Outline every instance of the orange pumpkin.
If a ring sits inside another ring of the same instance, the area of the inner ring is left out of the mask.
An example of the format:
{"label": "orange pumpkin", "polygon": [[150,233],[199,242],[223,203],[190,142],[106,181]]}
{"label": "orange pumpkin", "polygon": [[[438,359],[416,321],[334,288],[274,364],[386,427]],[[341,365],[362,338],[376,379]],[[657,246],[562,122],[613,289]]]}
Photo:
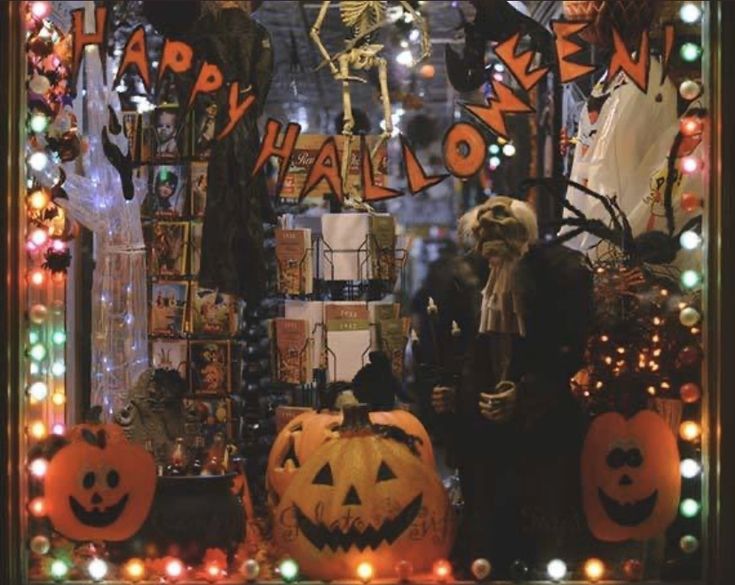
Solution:
{"label": "orange pumpkin", "polygon": [[156,467],[152,456],[142,447],[114,434],[111,443],[107,429],[103,427],[94,432],[88,428],[76,429],[70,436],[70,442],[51,459],[45,479],[45,497],[48,507],[48,516],[55,529],[69,539],[80,541],[120,541],[128,539],[138,531],[147,517],[156,490]]}
{"label": "orange pumpkin", "polygon": [[108,443],[127,440],[123,429],[120,425],[113,423],[104,423],[101,421],[102,407],[98,406],[93,406],[85,416],[85,422],[77,424],[68,430],[65,437],[70,441],[81,440],[83,431],[86,429],[96,435],[99,430],[105,430]]}
{"label": "orange pumpkin", "polygon": [[663,533],[676,518],[681,486],[677,441],[672,431],[663,419],[652,411],[642,411],[627,420],[619,413],[608,413],[598,416],[591,425],[584,443],[581,464],[584,509],[589,527],[594,536],[602,541],[646,540]]}
{"label": "orange pumpkin", "polygon": [[[269,454],[266,476],[266,486],[271,502],[276,505],[298,470],[315,450],[335,435],[336,430],[342,422],[342,413],[330,411],[317,412],[313,411],[301,414],[290,421],[277,436]],[[435,462],[431,441],[425,429],[419,420],[409,412],[402,410],[370,413],[370,421],[375,424],[395,426],[418,438],[418,447],[421,459],[433,467]]]}
{"label": "orange pumpkin", "polygon": [[406,439],[406,434],[394,427],[382,427],[370,423],[366,404],[345,407],[344,423],[339,427],[339,435],[318,448],[294,476],[275,513],[274,536],[281,553],[291,556],[297,561],[303,573],[310,578],[328,580],[353,577],[360,562],[371,562],[377,577],[393,576],[398,561],[409,561],[417,571],[428,569],[435,560],[448,554],[453,540],[454,526],[452,511],[444,488],[432,465],[427,465]]}

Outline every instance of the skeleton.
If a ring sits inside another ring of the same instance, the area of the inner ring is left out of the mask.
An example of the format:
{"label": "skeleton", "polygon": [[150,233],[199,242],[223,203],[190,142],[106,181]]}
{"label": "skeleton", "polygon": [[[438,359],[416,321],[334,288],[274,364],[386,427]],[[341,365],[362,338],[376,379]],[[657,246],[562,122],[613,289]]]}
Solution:
{"label": "skeleton", "polygon": [[[387,14],[387,0],[354,1],[340,0],[339,5],[341,18],[344,25],[351,29],[351,37],[345,40],[345,49],[331,56],[322,41],[320,35],[321,28],[332,0],[323,0],[318,16],[311,29],[310,36],[324,59],[319,68],[328,65],[335,80],[342,82],[342,93],[344,114],[342,132],[344,146],[341,164],[341,177],[346,196],[349,200],[359,199],[355,193],[351,193],[347,181],[350,163],[352,144],[352,132],[355,124],[352,111],[350,82],[367,82],[365,78],[352,74],[353,71],[368,71],[374,68],[378,69],[380,95],[383,107],[384,121],[384,129],[371,152],[371,160],[392,134],[393,128],[387,77],[387,60],[379,55],[383,48],[383,44],[376,44],[372,42],[375,33],[388,24]],[[430,42],[424,18],[406,1],[401,0],[400,4],[412,17],[421,34],[421,52],[419,62],[428,57],[430,53]]]}

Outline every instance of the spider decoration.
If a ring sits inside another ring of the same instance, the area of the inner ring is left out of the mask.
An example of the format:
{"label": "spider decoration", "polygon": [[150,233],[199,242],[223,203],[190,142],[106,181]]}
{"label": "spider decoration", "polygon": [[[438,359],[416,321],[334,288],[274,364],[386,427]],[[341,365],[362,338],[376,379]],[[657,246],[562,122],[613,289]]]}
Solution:
{"label": "spider decoration", "polygon": [[[592,415],[612,409],[622,412],[635,412],[653,398],[676,398],[675,392],[682,384],[700,380],[699,366],[702,354],[699,343],[700,326],[682,324],[679,314],[683,307],[698,307],[698,294],[679,291],[671,265],[680,249],[679,236],[685,230],[701,230],[701,216],[688,221],[679,233],[675,233],[670,189],[666,189],[665,204],[668,221],[667,232],[653,231],[634,236],[627,218],[614,197],[601,195],[577,183],[563,179],[543,178],[527,180],[524,184],[525,190],[537,184],[554,196],[572,215],[549,225],[569,229],[548,240],[545,245],[558,245],[586,231],[600,239],[612,245],[610,252],[600,255],[594,264],[595,325],[587,341],[585,355],[586,364],[571,380],[571,389]],[[583,213],[565,200],[566,187],[572,187],[602,203],[610,217],[610,223],[586,218]]]}
{"label": "spider decoration", "polygon": [[[393,131],[392,114],[388,81],[387,60],[380,55],[384,45],[374,43],[376,33],[390,23],[387,17],[387,2],[383,0],[355,1],[340,0],[339,5],[342,23],[351,31],[345,41],[345,49],[331,55],[321,40],[321,30],[332,0],[324,0],[316,20],[311,28],[310,36],[324,60],[317,69],[327,65],[334,79],[342,82],[342,90],[344,117],[342,132],[344,143],[341,164],[341,177],[344,188],[348,189],[348,178],[351,156],[353,131],[355,124],[353,114],[350,82],[364,83],[368,80],[352,72],[368,72],[373,69],[378,69],[379,89],[384,115],[384,129],[371,152],[371,159],[391,136]],[[430,54],[430,40],[424,19],[407,0],[401,0],[400,5],[412,18],[420,32],[421,44],[421,54],[417,62],[424,61]],[[361,200],[356,193],[347,192],[346,197],[353,202]]]}

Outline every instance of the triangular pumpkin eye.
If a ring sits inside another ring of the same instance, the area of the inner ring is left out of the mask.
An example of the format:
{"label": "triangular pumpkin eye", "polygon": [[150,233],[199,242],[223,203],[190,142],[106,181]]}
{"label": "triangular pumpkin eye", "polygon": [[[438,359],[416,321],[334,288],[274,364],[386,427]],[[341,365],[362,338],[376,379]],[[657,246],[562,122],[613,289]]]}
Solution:
{"label": "triangular pumpkin eye", "polygon": [[380,465],[378,470],[376,482],[388,481],[389,480],[397,478],[395,474],[392,470],[383,460]]}
{"label": "triangular pumpkin eye", "polygon": [[326,463],[319,471],[316,475],[313,481],[313,484],[318,485],[324,485],[333,486],[333,477],[330,464]]}

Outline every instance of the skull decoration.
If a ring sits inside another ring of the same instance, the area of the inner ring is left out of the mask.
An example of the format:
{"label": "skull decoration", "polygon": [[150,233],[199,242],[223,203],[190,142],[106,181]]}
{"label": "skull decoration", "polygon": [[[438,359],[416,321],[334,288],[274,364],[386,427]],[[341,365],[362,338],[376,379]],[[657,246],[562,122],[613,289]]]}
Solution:
{"label": "skull decoration", "polygon": [[525,202],[505,196],[494,196],[484,203],[476,207],[464,216],[460,221],[461,231],[473,241],[476,251],[492,263],[517,259],[526,251],[528,244],[537,238],[536,216],[532,209]]}
{"label": "skull decoration", "polygon": [[591,533],[602,541],[617,542],[630,539],[645,540],[662,534],[676,517],[681,485],[679,469],[679,454],[675,437],[666,422],[656,413],[645,410],[627,420],[619,413],[610,412],[597,417],[591,425],[584,443],[581,466],[584,510]]}
{"label": "skull decoration", "polygon": [[317,579],[332,580],[351,576],[362,561],[372,563],[376,577],[387,577],[393,574],[398,561],[409,561],[417,571],[428,569],[435,558],[446,557],[452,544],[453,530],[452,512],[444,489],[433,467],[426,464],[399,436],[407,433],[385,433],[386,428],[370,424],[366,405],[355,405],[344,409],[344,421],[338,435],[317,449],[294,477],[275,512],[275,538],[281,552],[294,558],[307,576]]}

